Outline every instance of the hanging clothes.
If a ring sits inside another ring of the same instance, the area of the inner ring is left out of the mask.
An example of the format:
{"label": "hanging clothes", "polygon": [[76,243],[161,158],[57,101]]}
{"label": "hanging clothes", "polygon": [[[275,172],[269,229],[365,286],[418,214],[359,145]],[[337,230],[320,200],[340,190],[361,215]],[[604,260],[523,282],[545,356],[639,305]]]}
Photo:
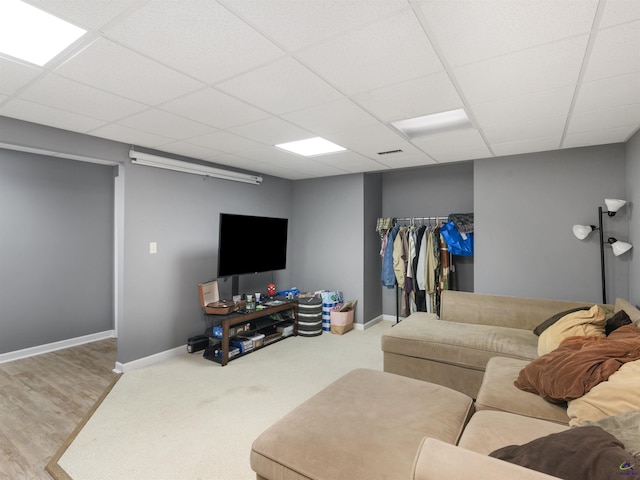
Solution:
{"label": "hanging clothes", "polygon": [[389,288],[393,288],[396,284],[396,278],[394,268],[393,249],[394,251],[394,242],[399,230],[399,226],[393,226],[386,234],[386,240],[384,244],[384,254],[383,258],[381,278],[383,286]]}

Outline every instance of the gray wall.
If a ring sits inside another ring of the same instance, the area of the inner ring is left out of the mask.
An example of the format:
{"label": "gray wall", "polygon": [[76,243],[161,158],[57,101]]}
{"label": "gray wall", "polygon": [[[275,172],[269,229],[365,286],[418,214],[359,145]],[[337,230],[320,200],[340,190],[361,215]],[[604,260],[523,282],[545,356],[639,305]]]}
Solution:
{"label": "gray wall", "polygon": [[0,149],[0,354],[113,329],[113,201],[114,167],[86,163]]}
{"label": "gray wall", "polygon": [[364,291],[363,298],[367,301],[360,301],[359,308],[363,313],[364,322],[371,321],[382,314],[382,297],[380,276],[381,272],[380,254],[380,235],[375,231],[377,219],[382,216],[382,174],[377,174],[368,174],[364,176],[364,222],[363,226],[364,246],[363,256],[364,270]]}
{"label": "gray wall", "polygon": [[634,212],[640,204],[640,130],[626,143],[627,192],[627,199],[629,202],[627,213],[630,219],[629,242],[636,246],[627,254],[630,260],[629,283],[629,301],[636,305],[640,305],[640,256],[637,251],[640,246],[640,221],[638,221],[638,212]]}
{"label": "gray wall", "polygon": [[301,290],[315,291],[320,290],[341,290],[346,300],[356,299],[360,304],[356,307],[355,320],[358,324],[363,322],[363,309],[359,308],[364,300],[363,258],[364,232],[364,177],[361,173],[334,177],[296,181],[293,185],[293,221],[294,225],[292,257],[295,265],[292,275],[294,284]]}
{"label": "gray wall", "polygon": [[[122,237],[117,254],[122,257],[118,273],[119,361],[125,363],[184,344],[186,337],[202,330],[205,322],[198,303],[197,284],[215,276],[219,211],[290,217],[289,269],[272,275],[242,276],[239,289],[246,292],[261,290],[272,280],[281,290],[294,285],[304,290],[342,289],[346,297],[359,299],[356,322],[368,321],[382,313],[395,314],[394,294],[380,287],[379,238],[375,232],[375,218],[382,216],[422,216],[474,211],[476,216],[476,254],[471,263],[458,266],[470,280],[463,290],[591,301],[600,298],[598,245],[593,239],[581,243],[571,234],[571,224],[597,222],[597,208],[606,196],[625,196],[632,203],[612,219],[605,219],[607,231],[633,242],[640,237],[640,223],[633,221],[633,210],[640,194],[640,137],[638,133],[627,145],[615,145],[484,160],[365,175],[359,174],[293,182],[269,177],[258,187],[131,165],[127,157],[128,145],[0,117],[0,141],[112,161],[121,165],[121,175],[115,201],[124,228],[115,234]],[[84,316],[70,325],[54,321],[56,309],[35,309],[36,324],[24,321],[16,304],[9,313],[6,283],[17,283],[7,272],[7,245],[31,241],[18,230],[6,226],[21,203],[16,196],[29,198],[30,182],[0,173],[1,216],[0,245],[2,272],[0,294],[0,353],[112,329],[111,319],[88,324]],[[632,251],[616,263],[608,250],[610,296],[628,296],[633,303],[639,303],[640,264]],[[111,172],[112,168],[11,152],[13,158],[46,160],[52,168],[51,179],[90,171]],[[72,292],[64,297],[65,308],[83,309],[84,298]],[[42,274],[43,265],[29,256],[24,267],[28,273]],[[32,192],[40,199],[56,185],[47,179]],[[73,254],[56,250],[66,267]],[[150,256],[148,249],[151,241],[158,243],[158,253]],[[20,308],[34,301],[20,292]],[[229,296],[230,285],[221,283],[221,296]],[[112,199],[99,204],[113,209]],[[85,235],[84,229],[76,229],[74,237]],[[14,192],[12,200],[5,200],[9,190]],[[114,313],[105,305],[106,318]],[[113,241],[110,232],[99,235]],[[90,321],[96,319],[94,302]],[[86,280],[86,273],[73,275]],[[54,266],[55,280],[60,269]]]}
{"label": "gray wall", "polygon": [[[604,198],[626,198],[627,187],[624,145],[616,144],[475,161],[475,194],[474,203],[476,227],[475,292],[596,302],[601,300],[600,261],[598,235],[591,235],[586,241],[580,241],[572,234],[572,224],[598,224],[597,206],[604,206]],[[615,257],[607,246],[606,255],[608,301],[628,296],[629,256]],[[628,238],[629,209],[625,208],[613,218],[604,218],[605,237],[614,236],[622,240]]]}
{"label": "gray wall", "polygon": [[[270,216],[291,218],[291,181],[265,176],[262,184],[258,186],[217,179],[204,179],[198,176],[140,166],[127,163],[126,168],[124,241],[124,276],[123,321],[119,331],[118,362],[125,363],[182,345],[189,336],[203,332],[207,324],[200,307],[197,284],[216,277],[219,216],[219,212]],[[290,286],[290,268],[272,274],[240,275],[240,291],[245,293],[266,291],[267,284],[273,281],[279,289]],[[230,298],[231,290],[230,282],[220,282],[220,293],[223,298]],[[157,242],[157,254],[149,254],[149,242]],[[247,236],[260,234],[247,229]]]}
{"label": "gray wall", "polygon": [[[469,213],[474,211],[474,186],[473,165],[470,161],[452,164],[438,165],[382,173],[382,217],[411,217],[446,216],[451,213]],[[459,290],[473,291],[474,257],[453,257],[456,268],[456,277],[459,282]],[[396,316],[396,299],[395,290],[382,287],[383,314]],[[377,279],[380,286],[380,271],[382,263],[378,255],[378,266]],[[368,227],[375,229],[375,225]]]}

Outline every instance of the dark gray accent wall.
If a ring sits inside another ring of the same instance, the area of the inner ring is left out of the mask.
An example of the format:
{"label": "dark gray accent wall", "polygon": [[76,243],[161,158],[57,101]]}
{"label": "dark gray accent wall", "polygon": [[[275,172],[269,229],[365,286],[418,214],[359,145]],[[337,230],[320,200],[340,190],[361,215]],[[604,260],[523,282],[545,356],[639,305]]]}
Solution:
{"label": "dark gray accent wall", "polygon": [[380,237],[376,230],[377,219],[382,216],[382,173],[364,175],[364,249],[363,254],[364,274],[364,289],[363,300],[359,306],[363,314],[363,319],[366,323],[382,314],[382,302],[380,274]]}
{"label": "dark gray accent wall", "polygon": [[340,176],[296,181],[293,185],[293,217],[294,221],[293,246],[294,269],[292,276],[294,283],[299,289],[311,291],[324,290],[341,290],[346,300],[357,299],[359,303],[356,308],[355,319],[356,323],[363,323],[364,282],[363,275],[364,215],[364,179],[362,174]]}
{"label": "dark gray accent wall", "polygon": [[114,174],[117,167],[106,166],[0,149],[0,354],[113,329],[113,264]]}
{"label": "dark gray accent wall", "polygon": [[637,251],[640,247],[640,222],[637,218],[639,213],[635,211],[640,205],[640,130],[625,144],[626,152],[627,186],[627,200],[629,201],[627,213],[630,219],[629,240],[635,247],[627,254],[629,258],[629,301],[636,305],[640,305],[640,257]]}
{"label": "dark gray accent wall", "polygon": [[[382,174],[382,217],[425,217],[442,215],[446,218],[450,213],[467,213],[474,212],[474,180],[473,165],[471,162],[429,166],[418,168],[386,172]],[[458,290],[473,291],[474,257],[455,257],[456,275],[459,284]],[[380,277],[381,261],[378,256],[378,283],[382,288],[383,314],[396,315],[396,301],[395,290],[382,287]]]}
{"label": "dark gray accent wall", "polygon": [[[474,161],[475,194],[474,203],[476,225],[475,292],[596,302],[601,301],[600,260],[598,234],[593,235],[581,242],[572,233],[573,224],[598,224],[598,206],[604,206],[604,198],[626,198],[627,188],[624,144],[615,144]],[[629,256],[614,257],[608,246],[605,251],[608,301],[628,296]],[[614,236],[622,240],[629,237],[629,209],[625,208],[613,218],[605,218],[605,237]]]}
{"label": "dark gray accent wall", "polygon": [[[124,320],[119,329],[118,362],[126,363],[185,344],[187,337],[204,332],[207,323],[200,306],[197,285],[216,277],[219,217],[220,212],[291,218],[291,181],[265,176],[262,185],[252,185],[152,168],[127,163],[125,193],[123,316]],[[290,286],[291,268],[273,273],[241,276],[239,288],[242,293],[263,292],[272,280],[279,289]],[[230,298],[231,284],[220,280],[220,293],[223,298]],[[266,234],[246,229],[247,240]],[[149,254],[150,242],[157,242],[157,254]],[[296,264],[289,253],[289,264]],[[290,234],[295,226],[290,224]]]}

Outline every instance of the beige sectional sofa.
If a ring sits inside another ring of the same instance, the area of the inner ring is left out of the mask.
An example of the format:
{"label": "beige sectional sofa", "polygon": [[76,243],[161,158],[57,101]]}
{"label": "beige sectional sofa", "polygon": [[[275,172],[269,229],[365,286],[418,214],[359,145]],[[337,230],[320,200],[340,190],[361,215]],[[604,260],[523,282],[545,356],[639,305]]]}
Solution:
{"label": "beige sectional sofa", "polygon": [[[586,306],[586,302],[577,302],[492,295],[453,291],[443,291],[441,298],[441,308],[439,317],[432,313],[416,312],[397,324],[381,339],[385,371],[447,386],[476,398],[488,360],[494,356],[500,356],[529,361],[537,357],[538,338],[533,332],[534,328],[553,315],[573,308]],[[606,305],[607,310],[613,310],[613,305]]]}
{"label": "beige sectional sofa", "polygon": [[[382,338],[385,372],[364,369],[354,370],[306,401],[268,429],[254,441],[250,455],[251,465],[258,479],[283,480],[411,479],[418,480],[519,478],[523,479],[568,478],[619,478],[634,458],[605,430],[599,427],[571,428],[566,404],[551,403],[540,396],[517,388],[514,384],[520,373],[536,359],[538,338],[532,330],[546,319],[563,311],[589,306],[585,303],[449,292],[442,296],[442,320],[428,314],[414,314],[393,327]],[[536,469],[555,473],[559,465],[570,469],[555,477],[524,466],[529,450],[521,450],[533,444],[539,450],[548,452],[548,464]],[[611,465],[603,466],[601,457],[573,447],[573,443],[588,448],[609,448]],[[640,311],[625,303],[633,321],[640,322]],[[637,388],[627,376],[621,384],[633,389]],[[594,437],[593,432],[584,428],[594,428],[607,438]],[[640,433],[639,415],[632,420]],[[612,313],[618,306],[606,305],[606,309]],[[640,411],[640,405],[623,407]]]}

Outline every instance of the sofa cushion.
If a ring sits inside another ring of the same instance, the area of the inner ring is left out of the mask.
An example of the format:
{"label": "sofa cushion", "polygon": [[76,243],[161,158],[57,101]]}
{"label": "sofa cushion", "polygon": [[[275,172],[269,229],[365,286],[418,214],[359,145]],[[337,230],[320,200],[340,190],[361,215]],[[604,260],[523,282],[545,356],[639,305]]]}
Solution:
{"label": "sofa cushion", "polygon": [[412,480],[456,480],[488,480],[505,479],[528,480],[559,480],[554,477],[510,463],[499,460],[464,448],[460,448],[431,438],[425,438],[416,459]]}
{"label": "sofa cushion", "polygon": [[528,360],[536,358],[537,338],[530,330],[453,322],[438,319],[431,315],[418,313],[413,314],[394,326],[391,330],[382,337],[382,351],[426,359],[483,371],[489,359],[497,355]]}
{"label": "sofa cushion", "polygon": [[502,357],[495,357],[489,360],[477,398],[476,405],[476,410],[495,410],[509,412],[530,417],[554,422],[565,425],[569,422],[565,404],[555,404],[548,402],[538,395],[533,393],[523,391],[515,386],[514,382],[523,368],[527,365],[528,361]]}
{"label": "sofa cushion", "polygon": [[631,470],[636,460],[634,456],[625,450],[623,444],[612,435],[596,425],[572,428],[536,439],[523,445],[509,445],[491,453],[490,456],[567,480],[597,480],[617,478],[625,473],[625,469]]}
{"label": "sofa cushion", "polygon": [[588,421],[595,421],[605,417],[640,409],[640,395],[636,394],[640,391],[640,359],[621,366],[619,370],[610,376],[608,380],[597,385],[582,397],[569,401],[567,411],[570,425],[579,425]]}
{"label": "sofa cushion", "polygon": [[523,444],[540,437],[563,431],[570,427],[565,425],[506,412],[482,410],[474,413],[458,443],[459,446],[486,455],[495,450],[507,445],[518,444]]}
{"label": "sofa cushion", "polygon": [[616,298],[614,308],[614,312],[617,312],[623,310],[628,314],[632,322],[639,326],[640,326],[640,310],[632,305],[631,303],[626,300],[622,298]]}
{"label": "sofa cushion", "polygon": [[473,403],[470,397],[445,387],[380,371],[357,369],[345,375],[300,405],[261,434],[253,443],[250,459],[253,470],[262,477],[296,479],[323,478],[339,480],[378,478],[409,478],[417,451],[424,437],[429,436],[452,444],[456,443],[473,409]]}
{"label": "sofa cushion", "polygon": [[535,333],[533,334],[540,335],[548,328],[553,325],[562,318],[567,315],[576,311],[589,310],[592,306],[583,306],[581,307],[577,307],[559,312],[546,319],[532,331]]}
{"label": "sofa cushion", "polygon": [[573,336],[605,336],[605,328],[606,318],[604,310],[599,305],[594,305],[588,310],[579,310],[566,315],[542,332],[538,340],[538,347],[537,352],[540,357],[556,349],[564,339]]}

